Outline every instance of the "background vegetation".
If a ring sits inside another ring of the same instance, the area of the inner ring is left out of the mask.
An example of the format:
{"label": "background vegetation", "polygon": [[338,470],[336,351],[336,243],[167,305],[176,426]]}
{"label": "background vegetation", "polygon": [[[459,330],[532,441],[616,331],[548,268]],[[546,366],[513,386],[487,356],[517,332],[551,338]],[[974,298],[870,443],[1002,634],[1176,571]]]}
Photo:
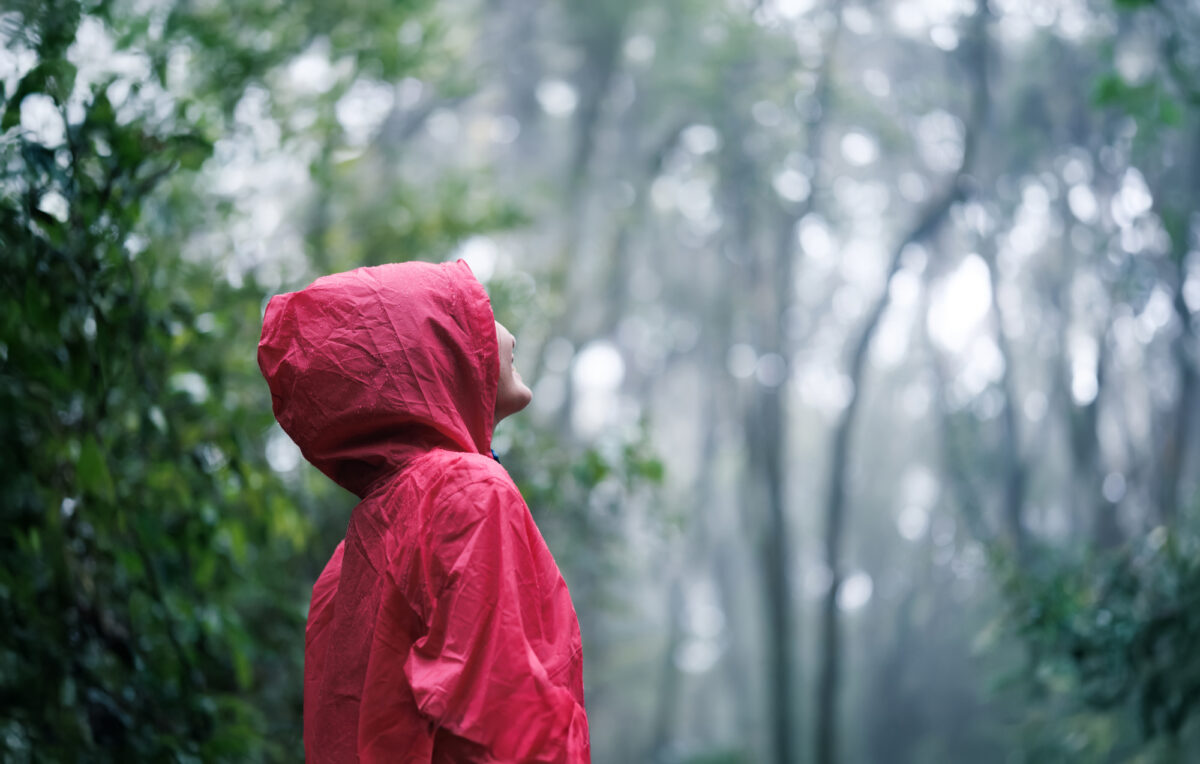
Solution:
{"label": "background vegetation", "polygon": [[594,757],[601,762],[1185,762],[1200,756],[1200,412],[1200,86],[1200,10],[1188,0],[887,0],[446,1],[357,1],[10,0],[0,8],[0,674],[0,761],[291,761],[301,758],[302,631],[310,585],[342,533],[354,501],[310,468],[275,424],[254,357],[264,300],[326,272],[392,260],[465,258],[487,284],[499,316],[519,335],[518,363],[536,384],[533,410],[500,428],[494,444],[522,488],[570,583],[583,626]]}

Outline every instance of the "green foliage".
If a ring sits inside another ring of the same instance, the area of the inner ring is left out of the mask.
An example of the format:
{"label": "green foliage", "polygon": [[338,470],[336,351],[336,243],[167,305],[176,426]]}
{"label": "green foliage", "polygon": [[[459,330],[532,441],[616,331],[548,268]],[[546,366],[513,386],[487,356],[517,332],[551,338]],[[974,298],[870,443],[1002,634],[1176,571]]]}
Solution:
{"label": "green foliage", "polygon": [[1123,746],[1165,746],[1168,751],[1200,713],[1200,662],[1194,649],[1200,638],[1200,538],[1160,526],[1117,552],[1091,554],[1076,561],[1059,558],[1048,559],[1028,572],[1008,566],[1003,579],[1010,606],[1009,626],[1029,648],[1028,676],[1043,709],[1059,704],[1061,728],[1074,728],[1079,750],[1089,747],[1106,752]]}
{"label": "green foliage", "polygon": [[1136,85],[1129,84],[1118,73],[1112,72],[1099,78],[1094,87],[1092,95],[1093,102],[1099,107],[1115,107],[1133,116],[1144,126],[1167,127],[1179,127],[1183,121],[1183,108],[1158,82],[1153,81]]}
{"label": "green foliage", "polygon": [[[653,497],[663,478],[663,465],[650,448],[644,426],[623,438],[615,438],[590,446],[564,446],[564,437],[532,426],[527,420],[520,419],[505,423],[497,441],[505,465],[517,479],[519,487],[548,540],[570,576],[577,607],[599,606],[609,602],[608,593],[622,588],[623,552],[631,509]],[[656,515],[651,520],[654,524],[670,520]]]}
{"label": "green foliage", "polygon": [[[0,510],[6,529],[0,544],[0,761],[201,761],[296,760],[301,754],[300,714],[304,615],[312,581],[344,527],[349,502],[311,469],[277,476],[264,461],[264,439],[272,429],[270,402],[253,353],[266,293],[251,272],[226,280],[223,261],[183,256],[189,238],[223,223],[232,207],[205,194],[197,175],[234,124],[232,115],[249,84],[270,88],[279,67],[320,39],[333,60],[351,62],[333,86],[302,104],[271,96],[272,108],[317,110],[313,126],[286,135],[325,147],[313,169],[319,197],[308,243],[316,271],[420,257],[441,259],[466,235],[523,223],[521,210],[491,193],[483,177],[446,174],[418,190],[400,181],[391,161],[372,145],[359,160],[333,161],[343,139],[332,105],[357,76],[394,80],[415,72],[438,77],[444,91],[460,95],[470,89],[448,56],[429,55],[444,35],[423,2],[289,5],[286,14],[274,0],[231,4],[168,3],[154,19],[123,2],[19,3],[1,18],[0,35],[34,52],[37,60],[0,104],[0,474]],[[539,462],[531,502],[592,528],[591,492],[614,481],[627,491],[661,479],[662,467],[640,441]],[[101,21],[119,50],[135,51],[150,60],[149,77],[129,83],[131,92],[159,89],[171,95],[164,108],[139,110],[110,101],[115,75],[86,84],[66,55],[82,23]],[[50,101],[66,126],[61,146],[22,129],[22,106],[31,98]],[[170,58],[184,50],[190,63],[185,80],[171,74]],[[501,303],[529,299],[528,290],[498,288]]]}
{"label": "green foliage", "polygon": [[[1200,539],[1195,532],[1194,513],[1175,525],[1157,527],[1126,541],[1119,549],[1107,551],[1075,547],[1041,548],[1023,562],[998,557],[997,573],[1008,605],[1000,631],[1016,636],[1027,652],[1023,670],[1006,687],[1026,693],[1019,731],[1023,753],[1032,761],[1109,761],[1172,762],[1193,760],[1198,749],[1197,722],[1200,717],[1200,664],[1194,648],[1200,638],[1200,611],[1196,594],[1200,580]],[[1187,5],[1138,0],[1114,0],[1116,8],[1134,14],[1123,19],[1134,30],[1140,22],[1158,30],[1161,44],[1148,75],[1133,84],[1115,70],[1104,71],[1093,83],[1090,100],[1095,107],[1125,115],[1136,123],[1130,161],[1148,175],[1157,167],[1154,211],[1171,241],[1170,258],[1185,257],[1188,242],[1189,188],[1170,185],[1172,159],[1156,160],[1195,126],[1196,104],[1185,57]],[[1125,304],[1141,306],[1160,277],[1140,257],[1125,262],[1112,292]],[[1106,58],[1111,60],[1116,40],[1101,45]],[[1096,517],[1110,509],[1097,506]]]}
{"label": "green foliage", "polygon": [[38,93],[48,94],[60,103],[64,102],[71,91],[74,84],[76,68],[69,62],[61,58],[40,63],[23,77],[9,101],[0,122],[0,129],[6,130],[20,123],[20,104],[27,95]]}
{"label": "green foliage", "polygon": [[[41,60],[22,80],[4,110],[0,190],[0,411],[2,509],[6,531],[0,545],[0,694],[4,708],[0,755],[5,761],[144,760],[238,760],[287,757],[292,736],[274,739],[263,734],[282,709],[269,705],[281,661],[294,671],[303,581],[280,575],[305,539],[308,525],[295,506],[279,499],[280,486],[264,465],[258,440],[270,417],[264,396],[243,391],[250,369],[228,363],[229,346],[248,346],[262,296],[252,284],[237,290],[215,279],[210,264],[186,264],[162,241],[146,246],[144,215],[165,178],[203,163],[212,145],[200,135],[140,118],[118,120],[101,84],[93,86],[83,117],[68,124],[64,146],[45,145],[19,129],[21,100],[41,93],[63,108],[76,72],[60,55],[80,19],[77,5],[25,18]],[[294,705],[294,690],[275,699]],[[216,322],[196,304],[225,317]]]}
{"label": "green foliage", "polygon": [[[300,753],[300,690],[303,620],[314,564],[307,551],[314,527],[305,502],[294,500],[264,462],[262,441],[272,417],[253,355],[264,294],[252,277],[235,287],[217,275],[222,263],[186,261],[179,253],[190,232],[215,222],[188,172],[202,168],[244,88],[322,31],[355,48],[360,64],[390,76],[406,59],[353,38],[353,23],[396,42],[395,28],[415,5],[364,8],[302,25],[270,4],[238,4],[234,25],[225,6],[178,4],[159,33],[123,3],[21,3],[4,20],[4,36],[33,50],[38,59],[0,107],[0,377],[1,503],[6,532],[0,543],[0,758],[6,761],[293,760]],[[167,115],[115,109],[108,96],[112,78],[92,84],[75,103],[77,69],[64,57],[84,18],[102,19],[120,46],[150,55],[159,86],[167,85],[165,53],[184,45],[201,64]],[[21,129],[22,106],[29,97],[50,98],[67,129],[61,146]]]}
{"label": "green foliage", "polygon": [[373,148],[362,157],[322,167],[317,175],[322,185],[308,239],[310,257],[319,272],[331,272],[360,266],[417,259],[442,261],[462,239],[479,232],[514,228],[527,220],[518,206],[491,193],[483,174],[470,179],[450,174],[422,189],[395,180],[397,174]]}

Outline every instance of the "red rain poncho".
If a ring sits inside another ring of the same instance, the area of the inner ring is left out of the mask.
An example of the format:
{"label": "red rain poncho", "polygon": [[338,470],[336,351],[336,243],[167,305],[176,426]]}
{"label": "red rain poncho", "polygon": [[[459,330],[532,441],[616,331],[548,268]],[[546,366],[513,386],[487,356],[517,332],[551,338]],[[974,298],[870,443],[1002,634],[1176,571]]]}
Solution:
{"label": "red rain poncho", "polygon": [[258,358],[271,390],[275,416],[309,461],[362,500],[353,511],[345,537],[314,586],[306,636],[304,687],[304,741],[308,762],[589,762],[579,626],[565,583],[511,477],[489,454],[499,373],[499,351],[489,298],[463,262],[449,264],[403,263],[361,269],[320,278],[304,290],[274,297],[267,306]]}

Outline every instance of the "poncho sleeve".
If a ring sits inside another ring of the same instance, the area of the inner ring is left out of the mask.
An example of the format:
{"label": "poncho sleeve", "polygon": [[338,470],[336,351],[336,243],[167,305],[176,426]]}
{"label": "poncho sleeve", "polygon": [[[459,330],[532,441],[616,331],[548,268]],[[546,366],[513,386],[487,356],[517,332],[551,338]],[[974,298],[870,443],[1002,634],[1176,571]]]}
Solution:
{"label": "poncho sleeve", "polygon": [[578,659],[577,631],[566,633],[574,619],[548,617],[545,560],[551,560],[524,501],[513,485],[496,478],[471,483],[448,497],[422,537],[423,586],[427,593],[426,633],[414,643],[403,668],[419,708],[433,724],[478,747],[479,761],[576,763],[590,761],[587,717],[579,699],[561,681],[569,662]]}

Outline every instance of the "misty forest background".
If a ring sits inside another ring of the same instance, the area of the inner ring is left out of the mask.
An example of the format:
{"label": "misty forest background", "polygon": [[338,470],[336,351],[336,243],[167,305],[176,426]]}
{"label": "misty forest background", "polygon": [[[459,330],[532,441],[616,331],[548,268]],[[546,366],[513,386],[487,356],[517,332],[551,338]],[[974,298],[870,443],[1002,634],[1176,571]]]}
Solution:
{"label": "misty forest background", "polygon": [[588,704],[595,762],[1183,762],[1200,760],[1200,13],[1195,0],[344,0],[3,0],[0,20],[0,761],[295,761],[301,758],[302,633],[311,583],[342,535],[354,500],[308,466],[274,422],[254,355],[265,299],[331,271],[403,259],[467,259],[518,339],[518,365],[536,388],[531,411],[500,426],[494,445],[527,497],[571,587],[584,631]]}

